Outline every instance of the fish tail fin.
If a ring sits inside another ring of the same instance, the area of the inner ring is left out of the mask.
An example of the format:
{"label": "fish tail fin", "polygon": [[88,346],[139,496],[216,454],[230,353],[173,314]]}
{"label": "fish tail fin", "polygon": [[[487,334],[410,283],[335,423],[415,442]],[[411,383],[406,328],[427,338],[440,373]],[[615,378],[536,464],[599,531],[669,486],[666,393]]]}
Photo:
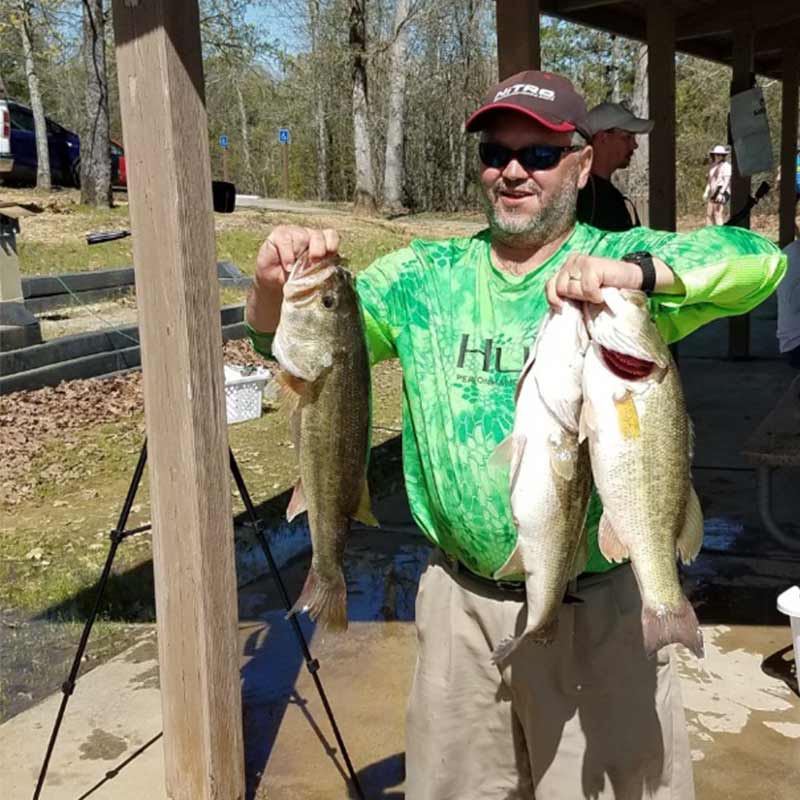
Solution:
{"label": "fish tail fin", "polygon": [[676,611],[667,611],[644,607],[642,611],[642,626],[646,653],[650,658],[663,646],[674,643],[680,643],[687,647],[697,658],[702,658],[704,654],[703,640],[702,633],[694,609],[685,597]]}
{"label": "fish tail fin", "polygon": [[500,665],[509,659],[521,644],[527,640],[543,645],[549,645],[555,640],[558,628],[558,621],[557,617],[536,629],[527,629],[517,636],[504,638],[495,648],[491,657],[492,664]]}
{"label": "fish tail fin", "polygon": [[515,651],[523,639],[523,635],[516,637],[509,637],[501,641],[494,650],[491,656],[492,664],[499,665],[505,662]]}
{"label": "fish tail fin", "polygon": [[303,589],[297,601],[288,613],[287,618],[307,610],[310,618],[329,630],[336,631],[343,631],[347,629],[348,622],[347,617],[346,586],[344,575],[340,572],[333,582],[322,579],[312,565],[307,576]]}

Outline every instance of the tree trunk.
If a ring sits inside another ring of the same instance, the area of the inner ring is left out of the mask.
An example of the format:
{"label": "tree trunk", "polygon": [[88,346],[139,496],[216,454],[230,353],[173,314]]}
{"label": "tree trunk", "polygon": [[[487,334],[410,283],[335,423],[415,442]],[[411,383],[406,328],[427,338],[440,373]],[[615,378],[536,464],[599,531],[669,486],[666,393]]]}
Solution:
{"label": "tree trunk", "polygon": [[110,140],[109,133],[108,83],[106,69],[105,36],[105,23],[103,11],[103,0],[82,0],[83,12],[83,51],[86,80],[84,132],[81,141],[80,179],[81,183],[81,202],[88,205],[108,207],[112,204]]}
{"label": "tree trunk", "polygon": [[326,119],[325,99],[320,72],[318,45],[320,22],[320,7],[319,0],[309,0],[309,10],[311,37],[313,83],[317,145],[317,195],[319,200],[324,201],[329,200],[329,193],[327,177],[328,173],[328,135]]}
{"label": "tree trunk", "polygon": [[19,32],[21,36],[24,55],[25,69],[28,85],[31,107],[34,119],[36,145],[37,149],[37,178],[36,187],[45,190],[51,190],[51,178],[47,131],[44,111],[34,59],[33,24],[31,17],[31,9],[28,3],[23,3],[20,8],[21,15]]}
{"label": "tree trunk", "polygon": [[243,95],[241,89],[242,74],[240,73],[233,81],[236,90],[237,102],[240,120],[240,131],[242,146],[242,152],[244,164],[245,182],[245,187],[247,191],[253,191],[255,188],[255,179],[253,174],[250,148],[246,109]]}
{"label": "tree trunk", "polygon": [[404,119],[408,33],[409,0],[396,0],[394,23],[394,38],[391,49],[390,85],[388,107],[388,120],[386,140],[384,184],[384,210],[391,214],[406,212],[403,202],[404,188],[404,154],[403,150],[404,136]]}
{"label": "tree trunk", "polygon": [[353,106],[353,121],[356,179],[354,209],[356,213],[372,214],[376,213],[375,189],[368,110],[366,47],[366,0],[351,0],[350,27],[349,39],[352,62],[353,88],[352,96]]}
{"label": "tree trunk", "polygon": [[[643,225],[647,226],[649,222],[649,135],[641,135],[637,137],[638,149],[634,152],[628,171],[628,184],[629,194],[636,207]],[[638,49],[635,68],[632,106],[632,110],[635,115],[641,117],[648,117],[649,113],[648,82],[648,56],[647,45],[641,44]]]}
{"label": "tree trunk", "polygon": [[619,103],[621,99],[620,76],[622,66],[624,58],[624,48],[622,39],[618,36],[612,36],[611,60],[609,70],[609,82],[608,101],[615,103]]}

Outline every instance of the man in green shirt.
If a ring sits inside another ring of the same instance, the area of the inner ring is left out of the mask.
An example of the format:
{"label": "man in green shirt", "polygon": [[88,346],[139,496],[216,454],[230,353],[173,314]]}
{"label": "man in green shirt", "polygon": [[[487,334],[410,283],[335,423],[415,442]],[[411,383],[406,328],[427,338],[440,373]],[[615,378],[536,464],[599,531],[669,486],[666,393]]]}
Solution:
{"label": "man in green shirt", "polygon": [[[687,732],[671,647],[650,661],[643,655],[639,597],[630,566],[613,566],[602,557],[596,543],[599,502],[594,498],[588,520],[591,548],[587,570],[570,590],[584,602],[562,606],[557,640],[548,647],[526,644],[501,668],[489,661],[496,643],[525,624],[525,596],[520,583],[495,583],[491,577],[512,551],[517,536],[509,508],[508,475],[487,466],[490,455],[512,428],[516,380],[548,309],[565,299],[600,303],[600,286],[648,290],[655,320],[666,341],[673,342],[714,318],[748,311],[772,293],[786,266],[779,250],[762,237],[740,229],[710,228],[684,235],[642,229],[612,234],[575,222],[576,196],[588,178],[593,153],[585,135],[585,104],[567,80],[551,73],[525,72],[496,85],[466,125],[480,134],[481,181],[489,228],[472,237],[420,242],[376,260],[357,280],[371,361],[399,358],[403,371],[403,445],[406,488],[414,519],[436,548],[419,586],[416,611],[418,655],[406,718],[406,797],[410,800],[574,800],[578,798],[645,798],[692,800],[694,792]],[[296,256],[307,247],[313,259],[337,252],[337,233],[282,225],[271,233],[260,251],[246,319],[256,349],[267,355],[279,319],[283,282]]]}

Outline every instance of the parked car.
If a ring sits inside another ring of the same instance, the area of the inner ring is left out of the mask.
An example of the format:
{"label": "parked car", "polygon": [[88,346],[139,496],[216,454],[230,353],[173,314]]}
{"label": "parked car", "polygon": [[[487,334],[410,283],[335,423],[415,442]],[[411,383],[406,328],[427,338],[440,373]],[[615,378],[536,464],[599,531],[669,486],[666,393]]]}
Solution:
{"label": "parked car", "polygon": [[123,146],[114,140],[111,140],[111,162],[112,186],[127,188],[127,178],[125,157]]}
{"label": "parked car", "polygon": [[[5,161],[13,160],[10,170],[0,173],[0,177],[7,183],[35,183],[38,161],[33,113],[30,108],[12,100],[0,100],[0,114],[4,118],[8,117],[8,136],[0,140],[0,153],[5,153]],[[46,117],[46,122],[52,182],[57,185],[72,186],[79,185],[79,167],[80,149],[79,136]]]}
{"label": "parked car", "polygon": [[[12,100],[0,100],[0,181],[10,184],[35,184],[38,161],[33,113],[29,107]],[[78,135],[50,119],[46,118],[52,184],[56,185],[80,187],[80,140]],[[111,141],[112,186],[127,186],[124,151],[119,143]]]}

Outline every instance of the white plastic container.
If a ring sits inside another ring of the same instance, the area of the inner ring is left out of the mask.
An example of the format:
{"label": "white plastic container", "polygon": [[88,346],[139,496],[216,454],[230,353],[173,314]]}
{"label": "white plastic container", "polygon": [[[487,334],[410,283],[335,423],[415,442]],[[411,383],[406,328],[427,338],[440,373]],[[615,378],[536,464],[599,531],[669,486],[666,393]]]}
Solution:
{"label": "white plastic container", "polygon": [[271,375],[269,371],[262,368],[252,369],[235,365],[225,364],[224,368],[226,409],[227,423],[231,424],[259,418],[262,410],[262,400],[264,388]]}
{"label": "white plastic container", "polygon": [[800,681],[800,586],[795,585],[783,592],[777,599],[777,609],[790,617],[791,628],[794,650],[794,654],[796,670],[796,674]]}

